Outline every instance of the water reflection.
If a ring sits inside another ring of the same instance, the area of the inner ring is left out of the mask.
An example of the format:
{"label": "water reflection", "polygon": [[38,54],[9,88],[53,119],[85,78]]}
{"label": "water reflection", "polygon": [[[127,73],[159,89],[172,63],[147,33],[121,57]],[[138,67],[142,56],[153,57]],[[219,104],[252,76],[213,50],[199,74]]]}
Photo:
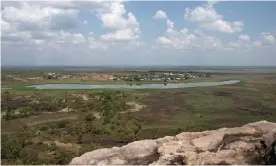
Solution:
{"label": "water reflection", "polygon": [[212,82],[208,82],[188,83],[179,83],[177,84],[164,82],[164,84],[141,84],[137,85],[129,84],[112,84],[98,85],[94,85],[74,84],[46,84],[38,85],[26,86],[38,89],[119,89],[123,88],[128,89],[161,89],[180,88],[199,87],[210,86],[214,86],[223,85],[232,84],[240,82],[239,80],[228,80],[230,81]]}

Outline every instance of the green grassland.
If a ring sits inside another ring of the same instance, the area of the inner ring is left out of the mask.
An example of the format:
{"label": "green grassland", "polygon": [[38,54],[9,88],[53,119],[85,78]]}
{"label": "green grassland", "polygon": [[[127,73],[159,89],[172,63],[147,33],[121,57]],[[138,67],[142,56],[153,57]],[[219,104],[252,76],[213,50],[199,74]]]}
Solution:
{"label": "green grassland", "polygon": [[[2,117],[1,126],[2,143],[1,141],[2,163],[7,164],[67,164],[73,157],[78,156],[87,151],[103,147],[119,146],[135,140],[160,137],[167,135],[174,135],[183,131],[199,131],[216,129],[222,127],[230,127],[239,126],[251,122],[265,120],[276,122],[276,78],[275,74],[235,73],[237,74],[220,74],[207,78],[201,78],[188,80],[185,82],[217,81],[237,79],[242,82],[235,84],[210,87],[201,87],[177,89],[166,89],[158,90],[142,89],[106,90],[102,89],[94,90],[39,90],[22,87],[22,84],[3,82],[1,83],[13,88],[2,90],[1,101],[1,108],[2,114],[8,110],[12,110],[11,115]],[[143,108],[135,112],[121,113],[130,109],[128,102],[134,102],[144,106]],[[92,113],[97,112],[101,114],[101,119],[96,119]],[[73,110],[72,112],[63,112],[59,110],[69,107]],[[89,100],[85,100],[75,95],[83,95],[88,96]],[[101,84],[106,82],[97,82]]]}
{"label": "green grassland", "polygon": [[[24,89],[24,87],[28,85],[47,84],[92,84],[90,85],[97,84],[130,84],[134,85],[149,84],[164,84],[164,80],[156,81],[127,81],[119,80],[115,81],[111,80],[100,81],[90,80],[82,80],[78,78],[60,79],[52,79],[34,80],[30,80],[27,78],[34,77],[40,77],[44,75],[44,72],[40,71],[2,71],[1,76],[1,81],[2,79],[1,86],[3,88],[11,88],[19,90],[20,89]],[[232,75],[228,74],[229,75],[218,74],[220,75],[215,75],[211,77],[199,77],[191,79],[178,81],[179,83],[200,82],[220,81],[229,80],[233,78]],[[104,74],[117,75],[133,75],[141,73],[142,72],[110,72]],[[74,72],[67,73],[65,74],[75,75],[73,76],[88,75],[92,74],[94,73],[80,72],[82,73]],[[8,75],[13,75],[16,79],[12,78],[13,77],[8,77]],[[18,79],[18,78],[22,80],[15,80]]]}

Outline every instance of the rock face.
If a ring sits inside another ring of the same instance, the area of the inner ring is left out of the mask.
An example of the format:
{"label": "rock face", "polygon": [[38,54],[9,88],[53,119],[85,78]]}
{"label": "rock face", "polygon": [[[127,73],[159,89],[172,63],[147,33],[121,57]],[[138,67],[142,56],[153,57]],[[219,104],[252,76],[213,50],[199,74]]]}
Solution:
{"label": "rock face", "polygon": [[223,128],[216,130],[197,132],[184,132],[179,134],[174,137],[168,136],[154,140],[142,140],[133,142],[121,147],[117,147],[100,149],[88,152],[79,157],[73,159],[70,164],[75,165],[145,165],[181,165],[188,164],[186,165],[213,164],[263,164],[261,156],[263,150],[261,147],[260,140],[264,140],[269,143],[272,142],[272,135],[276,133],[276,123],[273,123],[265,121],[258,122],[247,124],[241,127],[231,128]]}

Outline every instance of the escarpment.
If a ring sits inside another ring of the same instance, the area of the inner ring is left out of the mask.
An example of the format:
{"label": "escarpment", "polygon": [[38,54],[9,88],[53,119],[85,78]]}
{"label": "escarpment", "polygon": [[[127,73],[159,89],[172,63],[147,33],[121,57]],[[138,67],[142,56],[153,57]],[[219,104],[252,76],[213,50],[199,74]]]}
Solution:
{"label": "escarpment", "polygon": [[223,128],[216,130],[197,132],[184,132],[174,136],[167,136],[163,138],[159,138],[154,140],[142,140],[133,142],[121,147],[105,148],[86,153],[73,159],[70,164],[75,165],[83,164],[88,165],[137,165],[135,164],[144,165],[182,165],[186,164],[190,165],[209,164],[263,164],[264,160],[263,157],[265,149],[261,143],[264,142],[269,146],[275,140],[274,136],[276,132],[276,123],[273,123],[265,121],[259,121],[261,122],[250,123],[240,127],[230,128]]}

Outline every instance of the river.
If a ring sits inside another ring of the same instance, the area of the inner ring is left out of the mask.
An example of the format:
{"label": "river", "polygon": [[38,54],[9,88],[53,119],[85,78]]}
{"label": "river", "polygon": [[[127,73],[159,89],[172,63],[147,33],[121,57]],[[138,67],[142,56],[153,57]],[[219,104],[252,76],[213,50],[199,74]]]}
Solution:
{"label": "river", "polygon": [[143,84],[139,85],[133,84],[132,85],[128,84],[107,84],[97,85],[77,84],[46,84],[36,85],[26,86],[29,87],[37,89],[163,89],[182,88],[199,87],[214,86],[223,85],[234,84],[240,82],[239,80],[227,80],[229,81],[211,82],[204,82],[186,83],[182,83],[174,84],[176,83],[160,84]]}

